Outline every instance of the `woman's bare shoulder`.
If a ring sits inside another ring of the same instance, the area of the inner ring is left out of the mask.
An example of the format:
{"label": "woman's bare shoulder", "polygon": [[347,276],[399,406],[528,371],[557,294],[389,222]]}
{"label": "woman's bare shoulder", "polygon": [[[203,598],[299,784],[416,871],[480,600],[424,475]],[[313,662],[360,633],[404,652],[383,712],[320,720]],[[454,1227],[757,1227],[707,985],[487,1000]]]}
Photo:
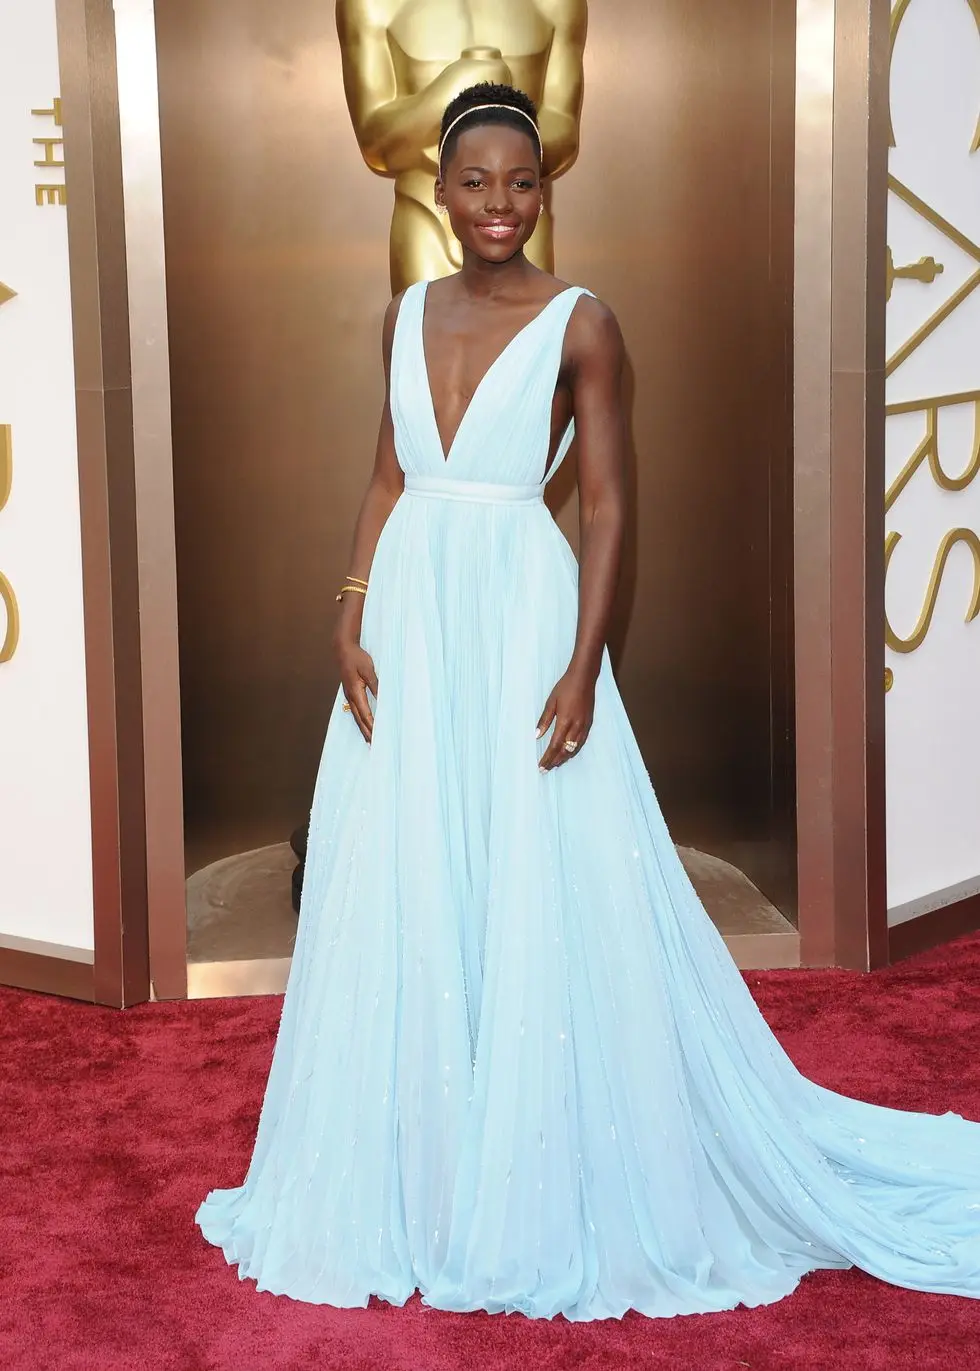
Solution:
{"label": "woman's bare shoulder", "polygon": [[386,335],[393,331],[403,300],[413,286],[409,285],[398,292],[393,296],[386,307],[383,325],[383,331]]}
{"label": "woman's bare shoulder", "polygon": [[568,359],[582,361],[589,359],[618,363],[622,356],[624,348],[622,332],[616,315],[608,304],[590,292],[584,291],[576,301],[570,317],[566,336]]}
{"label": "woman's bare shoulder", "polygon": [[391,298],[385,310],[382,328],[382,350],[386,365],[390,358],[396,323],[403,300],[408,292],[413,287],[409,286],[404,288]]}

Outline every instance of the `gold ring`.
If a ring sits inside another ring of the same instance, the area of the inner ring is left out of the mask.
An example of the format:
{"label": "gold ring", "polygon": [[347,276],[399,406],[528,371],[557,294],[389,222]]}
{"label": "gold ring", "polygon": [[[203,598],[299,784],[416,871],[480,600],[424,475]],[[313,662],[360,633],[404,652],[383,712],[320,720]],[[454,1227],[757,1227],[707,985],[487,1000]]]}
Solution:
{"label": "gold ring", "polygon": [[342,710],[345,712],[351,712],[351,707],[349,702],[345,701],[342,706]]}
{"label": "gold ring", "polygon": [[563,748],[566,752],[573,753],[577,750],[578,742],[570,739],[563,742]]}

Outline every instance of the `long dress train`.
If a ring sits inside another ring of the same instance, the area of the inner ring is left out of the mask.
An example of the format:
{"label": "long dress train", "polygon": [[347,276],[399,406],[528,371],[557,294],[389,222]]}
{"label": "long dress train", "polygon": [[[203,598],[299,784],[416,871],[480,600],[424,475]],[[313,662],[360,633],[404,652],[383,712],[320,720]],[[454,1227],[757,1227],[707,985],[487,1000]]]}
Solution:
{"label": "long dress train", "polygon": [[[205,1236],[262,1289],[337,1306],[364,1306],[372,1294],[401,1304],[418,1288],[429,1306],[588,1320],[635,1310],[657,1316],[768,1303],[786,1295],[810,1269],[855,1265],[898,1286],[980,1297],[980,1125],[959,1117],[888,1110],[830,1092],[801,1076],[769,1030],[678,859],[604,655],[591,734],[579,757],[551,774],[538,772],[537,716],[569,660],[577,619],[577,562],[541,499],[564,330],[582,288],[561,291],[511,342],[486,373],[444,457],[421,347],[425,282],[405,293],[392,342],[391,405],[405,488],[382,531],[371,571],[361,638],[380,675],[373,742],[369,748],[336,696],[318,771],[297,940],[251,1163],[241,1187],[211,1191],[195,1216]],[[571,425],[547,476],[552,475],[572,439]]]}

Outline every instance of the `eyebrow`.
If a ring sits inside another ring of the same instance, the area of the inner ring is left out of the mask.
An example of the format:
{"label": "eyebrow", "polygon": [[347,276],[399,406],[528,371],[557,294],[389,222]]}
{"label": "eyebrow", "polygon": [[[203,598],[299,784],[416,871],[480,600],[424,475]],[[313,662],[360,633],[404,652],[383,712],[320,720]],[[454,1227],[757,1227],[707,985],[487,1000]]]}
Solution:
{"label": "eyebrow", "polygon": [[[490,169],[484,167],[473,165],[461,167],[459,174],[469,171],[477,171],[489,175]],[[510,169],[510,175],[519,172],[529,172],[534,175],[537,175],[537,169],[530,166],[518,166]]]}

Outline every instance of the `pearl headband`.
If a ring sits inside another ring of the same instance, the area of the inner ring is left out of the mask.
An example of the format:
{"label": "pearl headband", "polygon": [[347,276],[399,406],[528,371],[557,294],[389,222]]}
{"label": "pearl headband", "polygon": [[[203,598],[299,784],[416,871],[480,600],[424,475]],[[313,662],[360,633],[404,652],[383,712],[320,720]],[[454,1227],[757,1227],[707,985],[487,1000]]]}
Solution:
{"label": "pearl headband", "polygon": [[539,129],[535,121],[525,111],[514,106],[497,103],[490,103],[471,107],[455,117],[448,126],[440,141],[438,148],[438,165],[442,168],[443,149],[452,130],[461,120],[476,112],[494,109],[502,109],[521,116],[529,123],[534,133],[539,153],[539,159],[543,161],[543,151]]}

